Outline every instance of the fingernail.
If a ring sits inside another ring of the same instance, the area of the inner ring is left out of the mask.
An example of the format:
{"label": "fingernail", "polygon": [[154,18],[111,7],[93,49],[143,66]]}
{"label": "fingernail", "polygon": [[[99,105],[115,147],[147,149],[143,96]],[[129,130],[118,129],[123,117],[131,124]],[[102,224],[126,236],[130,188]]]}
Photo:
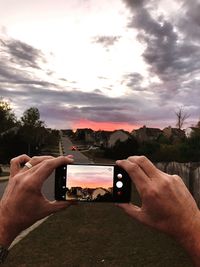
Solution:
{"label": "fingernail", "polygon": [[67,155],[68,158],[74,158],[74,156],[70,154],[71,155]]}

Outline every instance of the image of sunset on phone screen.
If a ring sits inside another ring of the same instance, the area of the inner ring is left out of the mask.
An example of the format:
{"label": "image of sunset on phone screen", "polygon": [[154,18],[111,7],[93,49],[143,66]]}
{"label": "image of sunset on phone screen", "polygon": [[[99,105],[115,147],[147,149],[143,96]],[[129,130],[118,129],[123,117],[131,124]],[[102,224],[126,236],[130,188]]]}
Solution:
{"label": "image of sunset on phone screen", "polygon": [[102,166],[80,165],[68,165],[67,169],[66,190],[66,200],[70,200],[75,199],[81,201],[102,201],[100,202],[108,201],[112,201],[113,187],[113,182],[114,166]]}

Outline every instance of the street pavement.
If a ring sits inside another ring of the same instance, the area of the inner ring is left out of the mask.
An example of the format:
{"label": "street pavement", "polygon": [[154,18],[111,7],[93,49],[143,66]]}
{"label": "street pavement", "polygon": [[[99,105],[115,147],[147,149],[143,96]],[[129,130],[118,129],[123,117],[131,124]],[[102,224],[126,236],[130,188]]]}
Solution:
{"label": "street pavement", "polygon": [[63,136],[62,135],[61,140],[64,150],[64,155],[69,155],[69,154],[74,156],[74,163],[91,163],[91,161],[83,154],[79,151],[72,151],[71,148],[73,145],[73,144],[69,138],[65,136]]}

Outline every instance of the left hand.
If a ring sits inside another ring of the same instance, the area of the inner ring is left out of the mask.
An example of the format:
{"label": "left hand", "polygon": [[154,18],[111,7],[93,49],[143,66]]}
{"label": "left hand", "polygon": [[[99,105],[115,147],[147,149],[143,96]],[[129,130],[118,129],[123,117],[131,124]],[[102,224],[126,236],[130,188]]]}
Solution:
{"label": "left hand", "polygon": [[[41,189],[44,182],[54,170],[56,168],[61,165],[72,163],[73,159],[63,156],[56,158],[48,156],[35,157],[31,158],[26,155],[22,155],[11,160],[10,172],[10,176],[8,184],[0,203],[0,244],[8,247],[14,239],[20,232],[33,224],[38,220],[43,218],[53,213],[68,207],[73,204],[65,201],[48,201],[41,192]],[[25,166],[21,169],[21,164],[25,163],[29,162],[33,167],[29,169]]]}

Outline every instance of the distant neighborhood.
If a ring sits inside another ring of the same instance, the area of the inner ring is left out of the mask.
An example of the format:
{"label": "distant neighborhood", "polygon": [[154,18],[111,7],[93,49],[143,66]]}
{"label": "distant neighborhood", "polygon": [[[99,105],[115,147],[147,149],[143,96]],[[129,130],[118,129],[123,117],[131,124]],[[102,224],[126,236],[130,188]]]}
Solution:
{"label": "distant neighborhood", "polygon": [[169,126],[162,129],[144,126],[138,129],[134,129],[131,133],[123,130],[124,129],[112,131],[101,131],[103,130],[95,131],[87,128],[83,129],[77,129],[75,132],[69,129],[65,129],[61,130],[62,134],[69,137],[72,141],[72,143],[77,145],[77,150],[83,150],[86,155],[94,160],[98,158],[105,158],[114,160],[119,159],[126,158],[132,155],[144,155],[151,159],[154,162],[168,162],[172,161],[183,162],[193,162],[200,161],[200,125],[198,122],[197,126],[189,127],[183,130],[182,129]]}
{"label": "distant neighborhood", "polygon": [[176,112],[177,128],[169,126],[162,129],[145,126],[138,129],[134,129],[131,133],[124,130],[107,131],[101,130],[95,131],[89,128],[73,130],[69,129],[58,130],[47,128],[44,121],[40,120],[40,111],[35,107],[31,107],[24,111],[23,115],[18,119],[11,108],[8,102],[0,98],[0,116],[1,120],[0,129],[0,164],[8,164],[13,157],[20,154],[28,154],[29,156],[49,154],[55,156],[60,155],[61,142],[60,142],[62,135],[69,137],[72,142],[73,149],[81,150],[90,160],[94,161],[98,158],[101,162],[105,159],[112,161],[116,159],[125,158],[132,155],[144,155],[156,162],[168,162],[172,161],[185,162],[195,162],[200,161],[200,121],[194,126],[183,129],[184,121],[190,116],[181,109]]}
{"label": "distant neighborhood", "polygon": [[113,188],[112,187],[107,189],[103,188],[90,188],[74,187],[69,188],[66,189],[66,199],[69,200],[89,201],[98,202],[98,201],[100,202],[111,201],[112,199]]}
{"label": "distant neighborhood", "polygon": [[113,131],[105,131],[101,130],[97,131],[92,131],[94,130],[86,128],[84,129],[77,129],[74,133],[71,129],[61,130],[63,134],[75,140],[80,140],[86,144],[91,144],[98,147],[105,148],[109,148],[114,147],[117,141],[123,142],[127,140],[133,136],[139,143],[150,141],[157,141],[161,138],[164,137],[169,140],[173,143],[179,142],[185,138],[190,138],[193,134],[198,133],[200,134],[200,128],[196,127],[189,127],[183,130],[178,128],[174,128],[170,126],[166,127],[162,130],[158,128],[149,128],[144,126],[140,128],[135,130],[130,133],[122,129]]}

